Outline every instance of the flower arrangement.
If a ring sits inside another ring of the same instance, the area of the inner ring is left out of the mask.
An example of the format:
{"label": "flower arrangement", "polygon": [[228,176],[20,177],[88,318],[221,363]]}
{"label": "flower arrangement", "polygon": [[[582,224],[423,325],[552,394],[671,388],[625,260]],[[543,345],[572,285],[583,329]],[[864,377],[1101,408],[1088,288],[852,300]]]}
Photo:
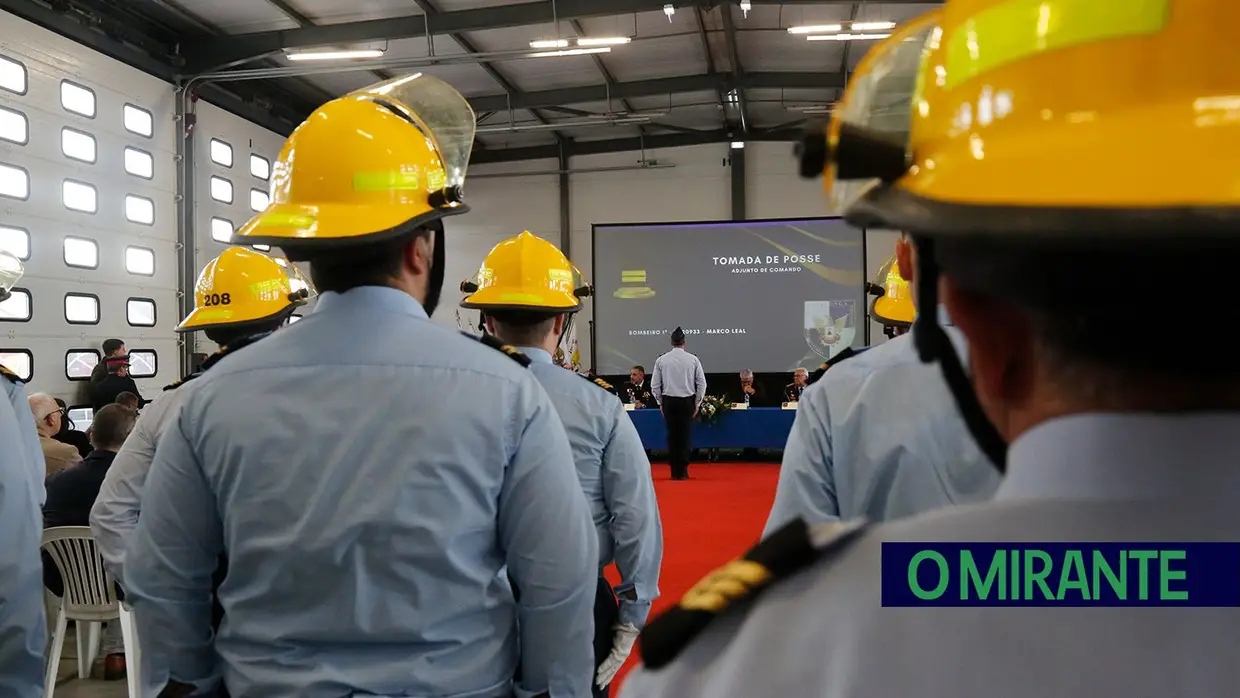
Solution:
{"label": "flower arrangement", "polygon": [[706,395],[700,406],[698,414],[698,420],[704,424],[709,425],[717,423],[725,413],[731,409],[731,403],[726,397],[720,396]]}

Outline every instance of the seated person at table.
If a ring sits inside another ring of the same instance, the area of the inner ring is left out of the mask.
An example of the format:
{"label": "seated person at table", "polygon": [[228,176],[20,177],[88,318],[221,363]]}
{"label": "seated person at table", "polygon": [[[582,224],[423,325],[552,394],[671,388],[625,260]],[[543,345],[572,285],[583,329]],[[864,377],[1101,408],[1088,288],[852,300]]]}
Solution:
{"label": "seated person at table", "polygon": [[638,365],[631,368],[629,375],[631,379],[622,385],[620,395],[624,402],[631,404],[638,408],[657,408],[658,404],[651,393],[651,388],[643,366]]}
{"label": "seated person at table", "polygon": [[751,369],[743,369],[739,374],[739,382],[727,394],[730,401],[735,404],[744,404],[754,407],[766,406],[764,402],[764,393],[754,380],[754,375]]}
{"label": "seated person at table", "polygon": [[808,383],[808,370],[804,368],[797,368],[794,373],[794,382],[784,387],[784,402],[791,403],[799,402],[801,395]]}

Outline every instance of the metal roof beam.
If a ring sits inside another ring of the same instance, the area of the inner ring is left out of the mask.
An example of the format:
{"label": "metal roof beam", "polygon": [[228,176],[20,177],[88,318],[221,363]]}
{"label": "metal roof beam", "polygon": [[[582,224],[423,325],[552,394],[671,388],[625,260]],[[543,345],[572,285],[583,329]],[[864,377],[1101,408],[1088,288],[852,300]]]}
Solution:
{"label": "metal roof beam", "polygon": [[[689,134],[681,133],[589,141],[577,141],[567,146],[566,154],[573,156],[672,148],[698,145],[731,143],[734,139],[734,132],[726,128]],[[502,149],[475,153],[471,160],[471,165],[487,164],[557,158],[560,154],[560,146],[555,144]],[[747,138],[747,142],[796,142],[802,134],[798,129],[778,130],[753,130]],[[789,167],[793,168],[791,150]]]}
{"label": "metal roof beam", "polygon": [[838,89],[844,86],[844,76],[836,73],[802,72],[772,72],[768,73],[748,73],[742,78],[727,74],[686,76],[616,83],[610,86],[600,85],[546,90],[509,95],[499,95],[475,97],[469,100],[475,112],[540,108],[580,103],[696,92],[728,91],[735,88],[762,89]]}
{"label": "metal roof beam", "polygon": [[[234,64],[288,49],[422,37],[427,35],[471,32],[551,23],[557,20],[584,19],[662,10],[667,0],[539,0],[541,1],[442,12],[433,16],[415,16],[368,20],[286,30],[267,31],[238,35],[231,38],[196,41],[186,46],[191,72],[204,72],[211,67]],[[853,0],[750,0],[756,5],[823,4],[846,4]],[[941,3],[929,0],[869,0],[871,4],[917,4],[936,5]],[[681,9],[698,6],[713,7],[716,0],[691,0],[675,4]]]}
{"label": "metal roof beam", "polygon": [[732,6],[729,2],[718,6],[724,28],[725,40],[732,72],[738,81],[734,87],[739,111],[741,133],[749,133],[751,122],[749,116],[749,107],[744,88],[745,80],[745,72],[740,62],[736,29],[732,13]]}

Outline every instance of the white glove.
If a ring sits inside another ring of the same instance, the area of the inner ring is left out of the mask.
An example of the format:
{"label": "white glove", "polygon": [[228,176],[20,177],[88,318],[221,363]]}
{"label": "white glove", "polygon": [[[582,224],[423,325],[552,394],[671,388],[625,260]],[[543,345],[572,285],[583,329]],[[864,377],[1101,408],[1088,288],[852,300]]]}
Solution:
{"label": "white glove", "polygon": [[613,647],[609,655],[601,664],[596,675],[596,685],[601,688],[609,684],[630,655],[640,630],[632,624],[618,624],[613,627]]}

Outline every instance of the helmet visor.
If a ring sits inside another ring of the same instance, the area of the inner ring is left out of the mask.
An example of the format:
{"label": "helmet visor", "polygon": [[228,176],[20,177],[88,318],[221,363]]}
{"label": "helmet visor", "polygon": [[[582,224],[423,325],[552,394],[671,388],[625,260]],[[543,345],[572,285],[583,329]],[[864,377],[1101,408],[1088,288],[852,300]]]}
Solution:
{"label": "helmet visor", "polygon": [[434,190],[463,185],[475,135],[475,115],[467,100],[455,89],[441,80],[422,73],[416,73],[381,82],[357,91],[350,95],[384,101],[407,110],[407,115],[428,131],[426,135],[434,141],[442,161],[446,181],[441,184],[432,181],[430,189]]}
{"label": "helmet visor", "polygon": [[295,296],[301,296],[295,301],[295,305],[303,305],[308,300],[317,296],[317,292],[311,281],[306,277],[296,265],[283,258],[273,256],[273,261],[285,271],[291,293]]}
{"label": "helmet visor", "polygon": [[[843,100],[833,112],[831,134],[839,134],[841,124],[856,127],[882,138],[907,145],[909,141],[912,108],[922,61],[929,42],[937,40],[940,33],[938,26],[940,15],[938,11],[933,11],[911,21],[899,29],[887,40],[873,48],[859,72],[852,77]],[[831,202],[836,210],[845,211],[862,194],[877,183],[878,179],[856,180],[838,180],[834,166],[829,174]]]}
{"label": "helmet visor", "polygon": [[20,280],[24,273],[24,266],[20,260],[15,256],[5,251],[0,250],[0,298],[7,297],[12,287]]}

